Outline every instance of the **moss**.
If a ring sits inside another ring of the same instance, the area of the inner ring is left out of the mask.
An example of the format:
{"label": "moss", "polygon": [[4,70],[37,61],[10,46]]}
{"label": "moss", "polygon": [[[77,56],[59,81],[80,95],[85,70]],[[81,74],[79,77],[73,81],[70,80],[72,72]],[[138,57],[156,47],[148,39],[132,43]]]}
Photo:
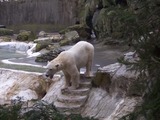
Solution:
{"label": "moss", "polygon": [[9,35],[13,35],[13,30],[4,28],[0,28],[0,36]]}

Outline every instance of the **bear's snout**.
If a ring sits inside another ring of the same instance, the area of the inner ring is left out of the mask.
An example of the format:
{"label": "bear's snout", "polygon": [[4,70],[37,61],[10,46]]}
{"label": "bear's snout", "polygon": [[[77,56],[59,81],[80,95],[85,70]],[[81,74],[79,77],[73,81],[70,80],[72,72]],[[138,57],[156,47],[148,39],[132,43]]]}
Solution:
{"label": "bear's snout", "polygon": [[48,76],[51,80],[53,78],[53,74],[45,74],[45,75],[48,79]]}
{"label": "bear's snout", "polygon": [[47,74],[44,76],[49,77],[49,75]]}

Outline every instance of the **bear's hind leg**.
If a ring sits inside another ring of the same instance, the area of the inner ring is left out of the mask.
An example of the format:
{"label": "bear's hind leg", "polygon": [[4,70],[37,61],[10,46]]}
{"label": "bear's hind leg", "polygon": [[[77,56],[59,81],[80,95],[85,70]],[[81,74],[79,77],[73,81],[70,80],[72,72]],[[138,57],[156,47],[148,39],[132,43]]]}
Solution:
{"label": "bear's hind leg", "polygon": [[86,69],[85,76],[88,77],[92,76],[91,70],[93,58],[93,54],[95,53],[92,53],[89,57],[87,62]]}

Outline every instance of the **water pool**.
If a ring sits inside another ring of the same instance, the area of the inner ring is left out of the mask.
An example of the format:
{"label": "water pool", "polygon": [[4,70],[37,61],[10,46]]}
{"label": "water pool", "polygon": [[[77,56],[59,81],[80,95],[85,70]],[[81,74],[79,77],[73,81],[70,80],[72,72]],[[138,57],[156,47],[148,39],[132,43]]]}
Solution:
{"label": "water pool", "polygon": [[[25,58],[28,56],[24,53],[21,53],[17,52],[14,50],[0,49],[0,68],[6,68],[20,70],[28,71],[33,72],[43,72],[45,71],[44,68],[32,66],[33,63],[34,64],[41,65],[41,63],[36,63],[34,62],[34,58]],[[9,61],[14,63],[18,63],[16,64],[5,64],[1,61],[4,60],[8,60],[6,59],[10,59]],[[31,64],[31,65],[25,65],[27,64]]]}
{"label": "water pool", "polygon": [[14,50],[0,49],[0,60],[8,59],[13,58],[27,57],[26,56],[26,54],[24,53],[19,53]]}

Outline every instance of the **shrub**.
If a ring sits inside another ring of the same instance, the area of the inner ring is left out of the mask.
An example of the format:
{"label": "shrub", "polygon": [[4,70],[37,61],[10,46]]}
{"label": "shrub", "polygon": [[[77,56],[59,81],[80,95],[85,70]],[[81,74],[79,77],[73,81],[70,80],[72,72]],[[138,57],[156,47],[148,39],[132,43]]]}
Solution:
{"label": "shrub", "polygon": [[31,107],[22,107],[22,105],[23,103],[18,101],[18,103],[11,105],[1,105],[0,108],[0,120],[94,120],[96,119],[85,117],[84,118],[80,115],[75,114],[67,115],[63,114],[58,111],[53,104],[49,104],[43,101],[40,101],[36,103]]}

